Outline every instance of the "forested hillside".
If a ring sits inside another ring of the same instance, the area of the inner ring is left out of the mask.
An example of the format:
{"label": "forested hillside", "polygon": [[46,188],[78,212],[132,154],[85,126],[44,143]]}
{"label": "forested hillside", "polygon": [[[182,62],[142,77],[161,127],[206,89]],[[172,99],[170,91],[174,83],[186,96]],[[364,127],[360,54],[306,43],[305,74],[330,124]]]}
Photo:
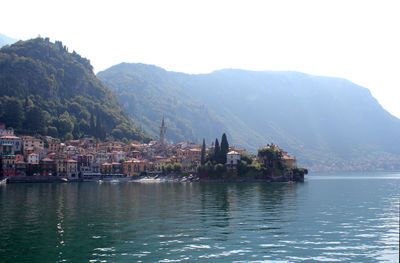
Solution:
{"label": "forested hillside", "polygon": [[102,84],[94,74],[90,62],[73,51],[71,54],[61,42],[51,43],[49,39],[38,38],[26,41],[20,41],[10,46],[3,47],[0,51],[0,121],[14,128],[18,134],[34,134],[47,135],[65,139],[78,138],[84,136],[91,136],[103,140],[109,139],[122,140],[146,140],[150,139],[135,127],[132,120],[109,89]]}
{"label": "forested hillside", "polygon": [[205,138],[208,142],[215,140],[215,136],[224,132],[228,129],[215,113],[211,111],[201,103],[192,98],[179,86],[170,78],[169,73],[163,69],[148,65],[140,64],[131,64],[123,63],[112,67],[105,71],[98,73],[99,79],[117,95],[125,108],[131,115],[134,120],[141,125],[141,127],[154,137],[158,137],[161,121],[164,115],[168,128],[168,140],[171,142],[178,142],[188,140],[200,143],[201,138]]}

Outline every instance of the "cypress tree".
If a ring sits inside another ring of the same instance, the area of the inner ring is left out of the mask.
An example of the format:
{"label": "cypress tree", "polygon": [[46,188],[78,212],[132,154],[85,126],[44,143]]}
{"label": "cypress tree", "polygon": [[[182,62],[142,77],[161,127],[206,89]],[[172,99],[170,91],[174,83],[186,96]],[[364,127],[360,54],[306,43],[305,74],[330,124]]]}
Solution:
{"label": "cypress tree", "polygon": [[227,137],[225,133],[223,133],[221,141],[220,158],[220,163],[225,164],[226,162],[227,156],[228,151],[229,153],[229,145],[227,139]]}
{"label": "cypress tree", "polygon": [[220,148],[218,139],[216,138],[215,142],[214,151],[214,157],[213,159],[217,162],[218,162],[220,153]]}
{"label": "cypress tree", "polygon": [[205,161],[205,155],[206,149],[205,140],[203,137],[203,142],[201,150],[201,165],[204,165]]}

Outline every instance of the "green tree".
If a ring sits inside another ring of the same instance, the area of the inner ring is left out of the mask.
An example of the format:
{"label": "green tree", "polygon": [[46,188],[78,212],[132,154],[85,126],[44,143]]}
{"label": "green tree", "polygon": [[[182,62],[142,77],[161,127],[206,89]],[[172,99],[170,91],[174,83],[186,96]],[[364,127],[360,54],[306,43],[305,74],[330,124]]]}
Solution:
{"label": "green tree", "polygon": [[218,139],[216,137],[214,148],[214,158],[213,158],[215,162],[218,162],[218,160],[220,153],[220,147]]}
{"label": "green tree", "polygon": [[215,172],[217,176],[221,176],[226,170],[226,166],[222,164],[218,163],[220,164],[216,164],[214,167]]}
{"label": "green tree", "polygon": [[1,122],[3,122],[8,126],[13,128],[17,130],[21,128],[24,116],[22,104],[18,99],[12,98],[7,98],[2,106],[3,115],[1,117]]}
{"label": "green tree", "polygon": [[174,163],[173,167],[173,171],[176,173],[180,173],[182,170],[182,164],[180,163]]}
{"label": "green tree", "polygon": [[58,133],[57,128],[53,126],[49,126],[47,130],[47,135],[52,136],[50,137],[56,138],[58,137]]}
{"label": "green tree", "polygon": [[25,121],[25,127],[28,131],[29,133],[34,134],[41,133],[39,134],[44,134],[45,128],[45,118],[44,113],[39,107],[35,106],[29,108],[26,114]]}
{"label": "green tree", "polygon": [[57,122],[57,127],[56,127],[58,131],[60,136],[65,137],[67,133],[72,133],[72,132],[74,128],[74,124],[68,112],[66,110],[60,117],[58,121]]}
{"label": "green tree", "polygon": [[204,165],[205,161],[206,147],[205,140],[203,137],[203,141],[201,151],[201,165]]}
{"label": "green tree", "polygon": [[219,158],[219,163],[225,164],[226,163],[227,155],[228,151],[229,153],[229,145],[226,134],[224,132],[221,139],[221,144]]}
{"label": "green tree", "polygon": [[166,170],[167,174],[170,174],[173,170],[174,166],[173,168],[173,164],[169,163],[165,166],[165,172]]}
{"label": "green tree", "polygon": [[282,159],[282,154],[280,150],[275,150],[271,148],[263,148],[258,151],[258,158],[265,168],[277,168],[282,169],[282,166],[283,168],[281,157]]}

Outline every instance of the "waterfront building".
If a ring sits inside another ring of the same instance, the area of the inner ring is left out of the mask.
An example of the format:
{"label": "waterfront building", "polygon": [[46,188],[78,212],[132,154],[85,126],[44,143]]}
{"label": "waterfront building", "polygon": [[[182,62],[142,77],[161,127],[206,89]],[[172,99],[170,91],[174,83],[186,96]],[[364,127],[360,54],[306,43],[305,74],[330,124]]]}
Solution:
{"label": "waterfront building", "polygon": [[44,159],[40,160],[40,175],[43,176],[56,176],[56,168],[54,160],[53,160],[49,158],[42,158]]}
{"label": "waterfront building", "polygon": [[100,171],[102,175],[109,175],[113,173],[112,170],[112,164],[110,163],[104,163],[100,165]]}
{"label": "waterfront building", "polygon": [[92,169],[92,174],[100,174],[100,164],[96,163],[93,163],[91,167]]}
{"label": "waterfront building", "polygon": [[1,172],[4,177],[13,176],[15,176],[15,155],[11,154],[5,154],[1,155]]}
{"label": "waterfront building", "polygon": [[229,170],[235,170],[237,169],[237,165],[240,160],[241,160],[241,154],[235,151],[231,151],[227,153],[227,160],[226,165]]}
{"label": "waterfront building", "polygon": [[54,160],[56,172],[57,176],[67,176],[67,155],[65,154],[63,154],[59,153],[61,154],[56,154],[51,158]]}
{"label": "waterfront building", "polygon": [[113,163],[104,163],[100,165],[100,170],[101,174],[106,176],[109,175],[109,176],[116,175],[122,175],[122,167],[121,163],[111,162]]}
{"label": "waterfront building", "polygon": [[77,161],[71,159],[67,159],[69,160],[66,160],[66,176],[67,176],[71,178],[78,177]]}
{"label": "waterfront building", "polygon": [[78,171],[82,173],[88,173],[92,171],[91,166],[93,159],[93,155],[87,154],[89,155],[81,155],[83,154],[79,155],[78,154],[77,159]]}
{"label": "waterfront building", "polygon": [[122,163],[122,172],[124,175],[131,176],[135,175],[137,176],[141,174],[142,173],[147,172],[150,168],[150,164],[148,161],[133,159],[134,160],[129,160]]}
{"label": "waterfront building", "polygon": [[27,174],[28,164],[23,161],[16,161],[15,166],[15,175],[18,176],[26,176]]}
{"label": "waterfront building", "polygon": [[38,163],[27,163],[27,175],[30,176],[39,176],[40,174],[40,164]]}

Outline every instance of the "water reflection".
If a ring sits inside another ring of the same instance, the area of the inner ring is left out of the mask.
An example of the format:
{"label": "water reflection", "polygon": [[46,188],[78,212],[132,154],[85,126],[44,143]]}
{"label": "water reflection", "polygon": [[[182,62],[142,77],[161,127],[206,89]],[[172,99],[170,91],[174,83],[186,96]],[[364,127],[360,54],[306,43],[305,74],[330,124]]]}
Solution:
{"label": "water reflection", "polygon": [[398,205],[400,180],[324,180],[319,178],[302,184],[232,183],[185,183],[179,184],[167,183],[151,184],[129,183],[104,183],[8,185],[0,189],[0,258],[6,262],[23,261],[37,262],[86,261],[124,262],[141,261],[145,262],[188,261],[216,262],[243,261],[281,261],[285,262],[320,261],[351,261],[368,262],[396,260],[398,243]]}

